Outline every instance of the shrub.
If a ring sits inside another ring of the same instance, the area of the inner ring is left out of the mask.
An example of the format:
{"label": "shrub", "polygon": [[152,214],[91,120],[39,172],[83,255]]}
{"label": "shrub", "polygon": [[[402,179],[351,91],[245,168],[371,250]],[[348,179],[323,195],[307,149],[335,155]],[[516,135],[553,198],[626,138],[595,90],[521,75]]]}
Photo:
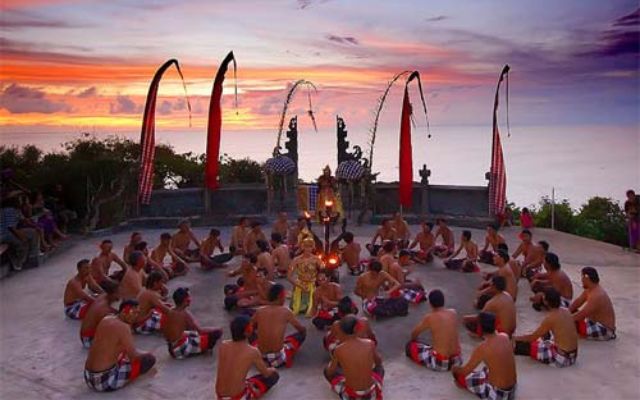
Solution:
{"label": "shrub", "polygon": [[[564,199],[560,202],[555,204],[554,210],[555,216],[555,229],[565,232],[572,233],[574,230],[575,225],[573,208],[572,209],[568,200]],[[539,201],[539,208],[532,211],[534,218],[535,226],[551,228],[551,221],[552,207],[551,200],[545,196]]]}
{"label": "shrub", "polygon": [[619,204],[611,199],[600,197],[593,197],[584,204],[576,217],[576,223],[575,234],[603,241],[622,246],[627,245],[627,238],[625,214]]}

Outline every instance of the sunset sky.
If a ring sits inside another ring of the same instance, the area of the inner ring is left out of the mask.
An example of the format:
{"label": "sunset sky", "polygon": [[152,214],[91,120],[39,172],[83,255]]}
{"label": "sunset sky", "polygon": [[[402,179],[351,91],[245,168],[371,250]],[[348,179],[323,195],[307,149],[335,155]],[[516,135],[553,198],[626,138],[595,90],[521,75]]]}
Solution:
{"label": "sunset sky", "polygon": [[[239,109],[232,109],[232,74],[226,75],[223,129],[228,130],[275,130],[287,86],[298,78],[312,80],[319,91],[313,98],[320,129],[334,127],[336,112],[346,117],[350,127],[367,128],[376,100],[393,74],[408,69],[420,70],[433,125],[490,125],[492,93],[501,68],[506,62],[512,66],[510,118],[513,125],[638,126],[638,44],[640,19],[637,1],[339,1],[321,0],[277,1],[25,0],[0,0],[0,122],[8,132],[85,131],[112,132],[139,130],[145,94],[154,71],[168,58],[177,58],[182,66],[194,112],[192,129],[204,131],[212,81],[220,60],[232,49],[238,62]],[[188,122],[181,84],[174,70],[165,75],[158,98],[158,129],[186,129]],[[398,119],[400,89],[395,90],[390,102],[389,114]],[[307,109],[306,96],[299,96],[292,111],[302,113]]]}

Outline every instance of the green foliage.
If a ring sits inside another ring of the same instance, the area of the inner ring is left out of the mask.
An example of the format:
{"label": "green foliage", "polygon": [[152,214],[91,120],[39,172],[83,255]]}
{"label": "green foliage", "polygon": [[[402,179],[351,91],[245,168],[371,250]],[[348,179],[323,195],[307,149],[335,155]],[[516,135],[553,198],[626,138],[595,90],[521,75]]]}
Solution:
{"label": "green foliage", "polygon": [[219,178],[221,183],[254,183],[263,182],[264,180],[263,168],[261,164],[248,158],[239,159],[237,160],[230,157],[225,153],[220,158]]}
{"label": "green foliage", "polygon": [[[573,209],[572,209],[568,200],[564,199],[560,202],[555,204],[554,210],[555,220],[555,229],[560,231],[572,233],[574,230],[575,225]],[[552,207],[551,200],[545,196],[539,201],[539,208],[531,211],[533,215],[535,226],[551,228],[551,221]]]}
{"label": "green foliage", "polygon": [[623,246],[627,244],[627,238],[625,214],[623,210],[618,203],[609,198],[597,197],[592,197],[587,203],[583,205],[575,220],[577,220],[575,233],[579,235]]}

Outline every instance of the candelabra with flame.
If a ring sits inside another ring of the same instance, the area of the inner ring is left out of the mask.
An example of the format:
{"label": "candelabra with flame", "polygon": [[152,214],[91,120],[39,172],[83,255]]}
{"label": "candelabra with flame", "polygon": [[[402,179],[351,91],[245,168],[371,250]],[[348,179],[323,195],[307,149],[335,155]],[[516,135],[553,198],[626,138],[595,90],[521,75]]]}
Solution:
{"label": "candelabra with flame", "polygon": [[[331,279],[337,281],[338,278],[337,269],[340,265],[340,257],[336,254],[331,254],[330,241],[331,226],[338,214],[333,209],[334,204],[332,200],[325,200],[324,204],[326,209],[317,211],[324,227],[324,241],[323,252],[319,256],[330,274]],[[310,232],[311,230],[311,215],[306,209],[303,214]]]}

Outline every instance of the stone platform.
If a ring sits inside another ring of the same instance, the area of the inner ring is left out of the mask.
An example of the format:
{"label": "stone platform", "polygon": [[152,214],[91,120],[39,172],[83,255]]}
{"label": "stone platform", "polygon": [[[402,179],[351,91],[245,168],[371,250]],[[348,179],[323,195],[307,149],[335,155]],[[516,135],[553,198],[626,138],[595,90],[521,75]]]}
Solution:
{"label": "stone platform", "polygon": [[[80,241],[67,251],[52,258],[39,268],[25,271],[0,281],[0,399],[96,399],[100,398],[137,399],[214,399],[214,384],[217,365],[215,354],[179,361],[171,359],[163,338],[135,336],[137,348],[154,352],[158,360],[155,371],[112,395],[94,393],[85,386],[82,375],[86,353],[79,340],[79,322],[64,319],[62,297],[66,280],[74,274],[77,260],[94,256],[101,238],[96,237]],[[534,240],[548,240],[574,283],[574,290],[579,294],[579,268],[588,265],[598,267],[602,284],[610,293],[617,313],[617,340],[605,343],[581,341],[577,365],[564,370],[542,365],[523,357],[517,357],[518,399],[640,399],[640,301],[638,295],[640,280],[640,257],[614,246],[553,231],[535,229]],[[428,309],[427,303],[411,307],[408,317],[373,322],[385,368],[385,397],[389,399],[474,399],[472,395],[455,387],[450,374],[432,372],[413,364],[404,356],[404,346],[412,328]],[[282,370],[280,382],[265,399],[336,399],[322,376],[322,369],[329,360],[321,345],[322,335],[305,319],[309,334],[291,370]],[[222,286],[229,281],[223,271],[202,272],[193,263],[191,274],[169,282],[170,291],[179,286],[190,286],[193,297],[192,312],[203,326],[223,326],[226,338],[230,337],[228,326],[231,316],[222,309]],[[445,292],[447,306],[456,308],[460,315],[473,312],[472,297],[480,279],[479,274],[464,274],[445,270],[439,260],[427,266],[417,266],[413,276],[419,278],[428,290],[437,287]],[[526,282],[521,280],[518,302],[518,334],[529,332],[537,326],[543,315],[532,310],[528,303],[530,291]],[[369,225],[353,229],[358,241],[363,244],[370,239],[376,227]],[[461,331],[462,352],[466,361],[477,342]],[[110,236],[119,255],[128,238],[129,232],[121,232]],[[144,239],[153,244],[157,243],[161,229],[143,230]],[[515,250],[517,230],[511,228],[503,231],[511,250]],[[346,293],[352,294],[355,278],[343,273],[342,283]],[[472,230],[475,241],[482,243],[485,235],[481,230]],[[228,243],[230,228],[223,228],[223,240]],[[204,237],[205,228],[195,228],[197,236]],[[453,228],[458,237],[461,228]]]}

